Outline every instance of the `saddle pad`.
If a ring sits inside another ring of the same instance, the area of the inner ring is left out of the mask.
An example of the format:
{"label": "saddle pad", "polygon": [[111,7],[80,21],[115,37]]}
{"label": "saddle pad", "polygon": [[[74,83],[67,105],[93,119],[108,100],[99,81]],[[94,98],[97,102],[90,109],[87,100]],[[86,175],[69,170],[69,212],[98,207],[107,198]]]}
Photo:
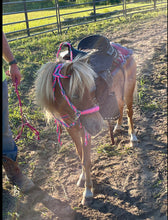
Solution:
{"label": "saddle pad", "polygon": [[118,54],[118,55],[115,59],[115,61],[116,63],[121,65],[125,64],[126,60],[133,54],[133,51],[132,50],[122,46],[120,44],[116,43],[113,43],[112,41],[111,46],[117,50]]}

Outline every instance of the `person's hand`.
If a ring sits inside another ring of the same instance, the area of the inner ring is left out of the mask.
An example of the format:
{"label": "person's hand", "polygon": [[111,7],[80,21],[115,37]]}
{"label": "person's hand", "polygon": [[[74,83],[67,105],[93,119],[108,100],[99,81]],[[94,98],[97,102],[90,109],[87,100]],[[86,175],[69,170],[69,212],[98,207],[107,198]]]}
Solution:
{"label": "person's hand", "polygon": [[11,64],[13,65],[9,66],[9,77],[10,75],[14,86],[16,83],[16,79],[19,86],[21,79],[21,74],[19,69],[17,65],[18,64]]}

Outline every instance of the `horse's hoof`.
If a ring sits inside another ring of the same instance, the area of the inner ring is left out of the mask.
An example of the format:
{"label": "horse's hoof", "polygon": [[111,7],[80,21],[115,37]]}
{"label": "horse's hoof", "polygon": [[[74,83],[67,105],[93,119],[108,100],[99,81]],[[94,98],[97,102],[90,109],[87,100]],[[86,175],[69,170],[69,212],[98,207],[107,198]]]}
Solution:
{"label": "horse's hoof", "polygon": [[83,194],[83,198],[81,203],[83,204],[81,205],[89,206],[87,205],[91,205],[90,204],[93,200],[93,188],[89,189],[85,189],[84,193]]}
{"label": "horse's hoof", "polygon": [[131,141],[130,143],[130,147],[137,147],[138,146],[138,142]]}
{"label": "horse's hoof", "polygon": [[133,142],[138,142],[138,140],[135,134],[131,134],[131,136],[130,141]]}
{"label": "horse's hoof", "polygon": [[81,200],[81,204],[84,206],[88,206],[87,207],[91,206],[91,205],[93,202],[93,198],[92,197],[88,198],[83,197],[82,202]]}

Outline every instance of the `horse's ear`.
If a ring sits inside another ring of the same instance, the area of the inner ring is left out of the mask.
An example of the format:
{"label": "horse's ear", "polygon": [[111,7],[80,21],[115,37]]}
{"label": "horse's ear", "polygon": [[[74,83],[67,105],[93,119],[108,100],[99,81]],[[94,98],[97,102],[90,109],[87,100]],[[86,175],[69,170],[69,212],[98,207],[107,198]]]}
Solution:
{"label": "horse's ear", "polygon": [[73,70],[72,68],[73,62],[66,62],[63,66],[61,73],[62,74],[66,76],[67,75],[71,75]]}

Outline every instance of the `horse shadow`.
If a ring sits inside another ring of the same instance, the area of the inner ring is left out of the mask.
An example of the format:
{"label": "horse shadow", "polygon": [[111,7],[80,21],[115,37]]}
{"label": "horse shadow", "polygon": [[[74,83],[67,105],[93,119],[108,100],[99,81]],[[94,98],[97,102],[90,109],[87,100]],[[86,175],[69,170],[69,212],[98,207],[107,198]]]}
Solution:
{"label": "horse shadow", "polygon": [[[143,212],[144,206],[143,202],[140,202],[140,196],[134,197],[131,196],[128,190],[125,192],[115,189],[114,189],[109,185],[105,184],[102,182],[97,183],[95,179],[93,179],[94,186],[94,198],[88,200],[88,204],[89,208],[99,211],[99,212],[107,215],[107,219],[128,220],[132,220],[145,219],[153,216],[153,211],[155,210],[146,211],[148,212]],[[123,202],[120,203],[122,204],[126,203],[128,204],[129,202],[129,207],[132,206],[136,206],[141,212],[142,210],[142,214],[133,214],[125,209],[121,208],[117,205],[113,205],[112,203],[105,199],[107,197],[113,197]],[[149,210],[147,206],[146,208]]]}
{"label": "horse shadow", "polygon": [[5,189],[3,189],[2,192],[2,217],[4,220],[8,219],[8,216],[9,212],[11,213],[13,212],[15,208],[15,204],[17,199],[9,193],[9,191]]}

